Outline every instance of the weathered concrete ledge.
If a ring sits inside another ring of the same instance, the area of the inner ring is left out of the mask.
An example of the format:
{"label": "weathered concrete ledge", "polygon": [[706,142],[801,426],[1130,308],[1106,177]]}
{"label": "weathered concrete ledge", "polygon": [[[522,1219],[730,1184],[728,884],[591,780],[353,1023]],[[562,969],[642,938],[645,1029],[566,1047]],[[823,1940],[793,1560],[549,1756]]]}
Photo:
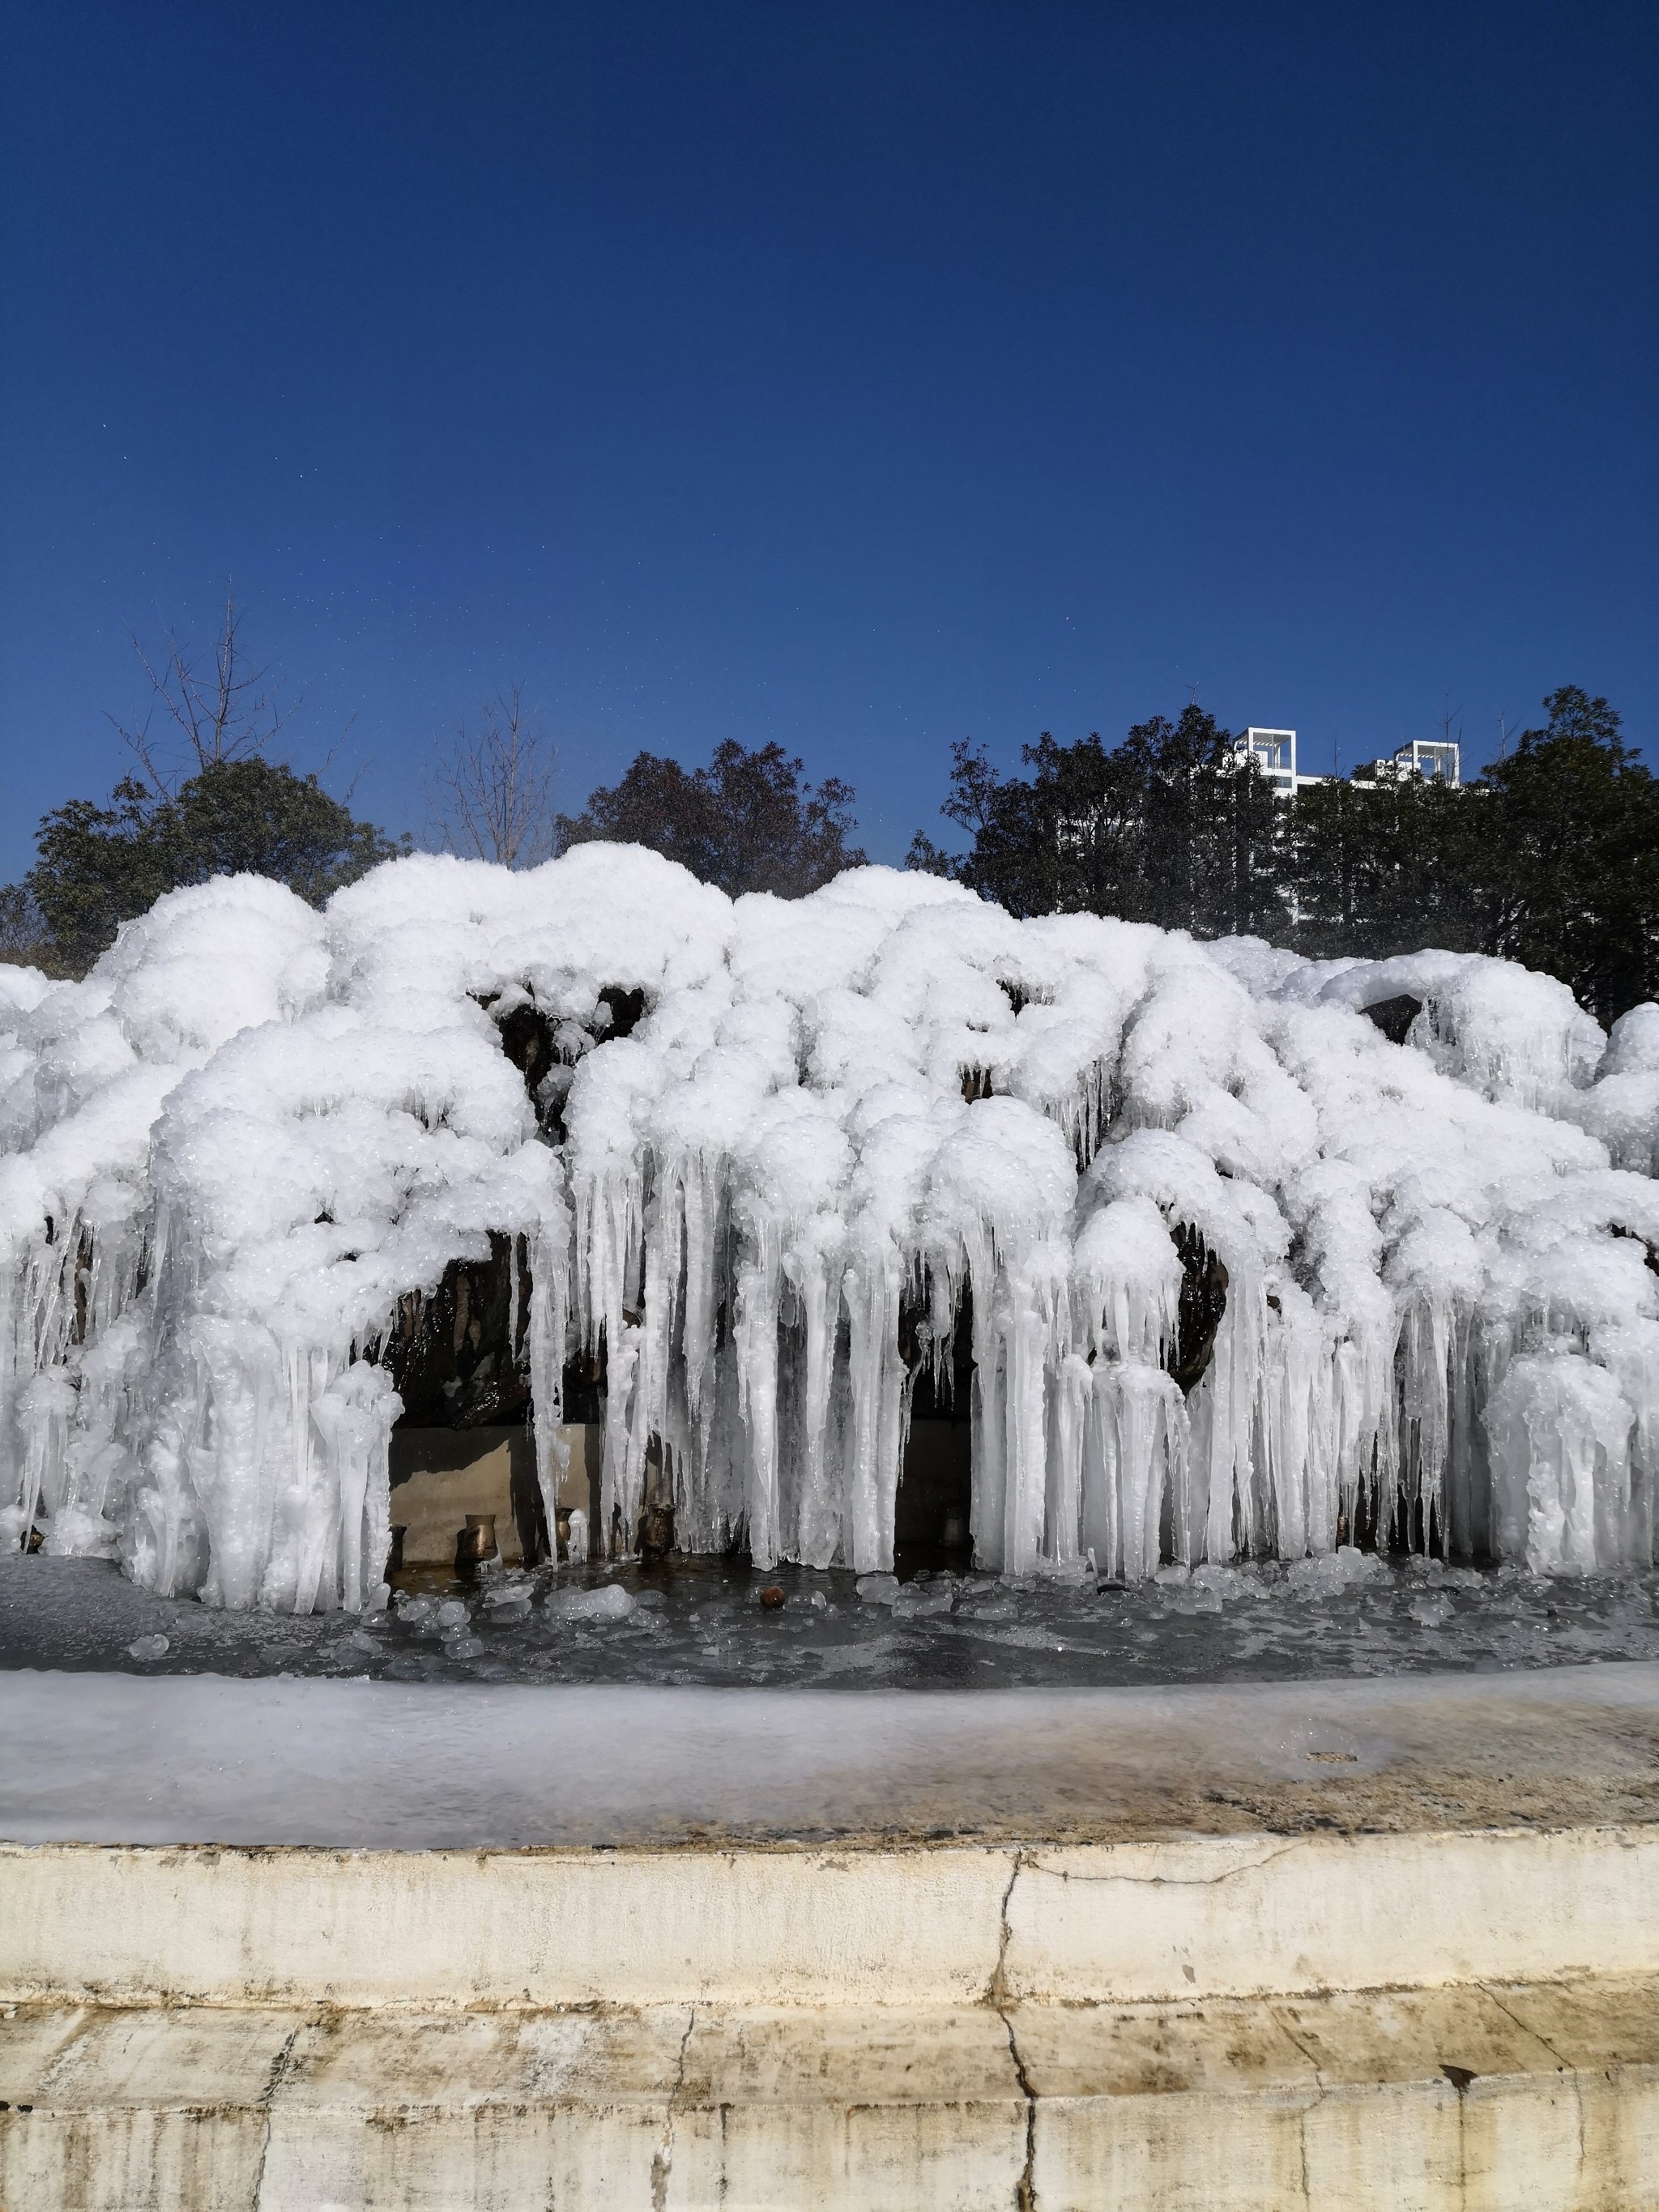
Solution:
{"label": "weathered concrete ledge", "polygon": [[313,1850],[48,1846],[0,1848],[0,2001],[480,2008],[680,2005],[974,2005],[994,1988],[1010,2001],[1082,2004],[1659,1972],[1659,1827],[1422,1832],[1410,1835],[1206,1838],[1139,1844],[776,1850],[345,1853]]}
{"label": "weathered concrete ledge", "polygon": [[[320,2208],[785,2208],[1270,2212],[1281,2206],[1534,2212],[1659,2204],[1659,1669],[1628,1667],[1464,1680],[953,1701],[635,1693],[611,1764],[595,1763],[616,1705],[550,1692],[509,1707],[471,1771],[481,1831],[535,1839],[455,1847],[459,1784],[419,1796],[427,1692],[322,1685],[381,1736],[343,1765],[338,1729],[316,1735],[317,1692],[258,1708],[273,1731],[249,1760],[294,1778],[283,1822],[313,1840],[274,1845],[247,1833],[266,1800],[202,1780],[246,1712],[234,1700],[198,1702],[207,1728],[150,1778],[151,1819],[187,1838],[238,1810],[240,1841],[0,1844],[0,2207],[31,2212],[296,2212]],[[123,1818],[146,1767],[119,1767],[109,1713],[77,1740],[68,1679],[9,1677],[0,1745],[38,1732],[31,1771],[0,1758],[0,1827],[73,1838]],[[360,1806],[398,1738],[416,1778],[391,1809],[433,1848],[361,1848]],[[955,1804],[955,1825],[906,1816]],[[1022,1831],[1006,1760],[1027,1790]]]}
{"label": "weathered concrete ledge", "polygon": [[1632,1978],[1589,1984],[1468,1985],[1438,1991],[1086,2008],[1014,2004],[871,2010],[669,2008],[637,2012],[391,2014],[332,2010],[23,2008],[0,2024],[0,2203],[91,2212],[311,2212],[343,2206],[386,2212],[526,2212],[526,2207],[641,2207],[641,2212],[875,2212],[976,2207],[1048,2212],[1182,2207],[1204,2212],[1634,2212],[1659,2202],[1659,1981]]}

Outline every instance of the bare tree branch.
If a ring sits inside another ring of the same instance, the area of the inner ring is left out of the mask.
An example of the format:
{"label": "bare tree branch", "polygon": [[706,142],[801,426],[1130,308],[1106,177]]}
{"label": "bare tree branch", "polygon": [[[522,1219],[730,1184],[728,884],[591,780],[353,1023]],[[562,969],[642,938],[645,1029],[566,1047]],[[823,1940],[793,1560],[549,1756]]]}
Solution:
{"label": "bare tree branch", "polygon": [[158,667],[133,631],[128,636],[151,694],[142,718],[127,724],[109,717],[122,741],[133,752],[159,797],[172,797],[180,781],[180,772],[164,760],[152,734],[157,714],[172,723],[191,750],[183,771],[187,776],[218,763],[258,754],[272,742],[301,701],[279,703],[283,681],[268,667],[246,668],[240,638],[240,615],[228,586],[222,623],[212,649],[210,674],[172,631],[167,635],[164,662]]}
{"label": "bare tree branch", "polygon": [[536,718],[525,709],[520,687],[514,684],[483,704],[476,732],[460,723],[451,746],[440,749],[435,767],[425,780],[427,800],[437,841],[445,850],[515,868],[529,868],[554,855],[558,842],[552,796],[556,757]]}

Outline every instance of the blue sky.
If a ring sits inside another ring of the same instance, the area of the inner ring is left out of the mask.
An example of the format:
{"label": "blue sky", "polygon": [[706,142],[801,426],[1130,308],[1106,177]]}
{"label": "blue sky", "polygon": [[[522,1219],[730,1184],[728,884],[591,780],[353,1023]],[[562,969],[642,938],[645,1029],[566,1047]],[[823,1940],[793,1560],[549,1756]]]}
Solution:
{"label": "blue sky", "polygon": [[27,867],[39,813],[70,795],[102,796],[123,766],[106,720],[137,699],[125,629],[205,631],[232,577],[252,646],[306,691],[288,751],[392,829],[421,827],[420,771],[434,737],[498,684],[520,682],[559,744],[567,806],[645,746],[696,763],[723,737],[783,744],[854,782],[872,855],[893,860],[936,817],[951,740],[972,734],[1009,765],[1036,732],[1107,733],[1197,696],[1224,720],[1297,726],[1306,768],[1352,763],[1461,715],[1477,757],[1568,680],[1611,696],[1638,743],[1656,729],[1659,405],[1659,9],[1626,5],[91,5],[7,7],[0,409],[0,881]]}

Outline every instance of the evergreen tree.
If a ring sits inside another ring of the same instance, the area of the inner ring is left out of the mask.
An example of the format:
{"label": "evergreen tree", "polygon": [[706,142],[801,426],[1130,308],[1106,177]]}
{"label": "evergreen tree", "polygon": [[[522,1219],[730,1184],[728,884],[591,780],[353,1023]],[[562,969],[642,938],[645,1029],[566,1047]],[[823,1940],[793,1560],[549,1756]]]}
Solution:
{"label": "evergreen tree", "polygon": [[1457,951],[1484,950],[1489,934],[1492,813],[1482,794],[1404,772],[1370,784],[1335,779],[1304,788],[1286,812],[1282,859],[1296,920],[1286,940],[1313,957],[1385,957],[1431,945]]}
{"label": "evergreen tree", "polygon": [[854,787],[833,776],[814,787],[804,782],[804,763],[775,743],[753,750],[728,739],[717,746],[710,765],[689,773],[672,759],[641,751],[616,787],[595,789],[580,816],[558,817],[562,845],[593,841],[638,843],[656,850],[733,896],[762,890],[787,896],[801,896],[866,860],[863,851],[850,843]]}
{"label": "evergreen tree", "polygon": [[1211,717],[1195,707],[1135,726],[1115,749],[1095,734],[1066,747],[1045,732],[1023,752],[1024,775],[999,778],[982,749],[957,744],[943,812],[969,836],[969,849],[954,856],[919,835],[909,864],[953,876],[1021,915],[1085,910],[1188,929],[1202,937],[1250,933],[1319,957],[1381,957],[1430,946],[1497,954],[1560,977],[1604,1024],[1659,990],[1659,785],[1622,738],[1620,717],[1606,701],[1569,685],[1545,700],[1547,720],[1474,783],[1457,788],[1404,769],[1310,785],[1286,805]]}
{"label": "evergreen tree", "polygon": [[321,789],[316,779],[256,757],[214,761],[170,793],[157,793],[132,777],[121,781],[106,806],[74,799],[43,818],[37,840],[38,857],[22,887],[46,930],[52,963],[68,973],[82,974],[114,939],[119,923],[146,911],[164,891],[219,875],[249,872],[281,880],[313,905],[382,860],[405,850]]}
{"label": "evergreen tree", "polygon": [[1277,933],[1287,915],[1273,793],[1253,760],[1237,755],[1233,737],[1194,704],[1173,722],[1162,715],[1132,728],[1121,745],[1108,750],[1097,732],[1067,747],[1046,732],[1022,751],[1029,776],[999,779],[983,751],[962,743],[953,748],[951,789],[942,811],[973,837],[969,854],[951,857],[923,836],[913,842],[910,865],[954,876],[1021,916],[1056,912],[1098,912],[1208,934]]}
{"label": "evergreen tree", "polygon": [[1240,933],[1275,936],[1287,920],[1279,845],[1280,824],[1272,787],[1251,756],[1237,752],[1235,738],[1194,703],[1173,723],[1161,715],[1130,729],[1121,752],[1141,790],[1143,830],[1139,842],[1139,894],[1131,916],[1206,937]]}
{"label": "evergreen tree", "polygon": [[[22,884],[0,890],[0,946],[60,975],[82,975],[114,939],[119,924],[144,913],[164,891],[223,874],[255,872],[281,880],[311,903],[321,903],[335,888],[409,848],[408,838],[394,843],[322,789],[314,775],[302,775],[264,757],[288,718],[279,702],[281,679],[249,665],[241,643],[240,613],[229,592],[211,647],[196,653],[170,633],[162,653],[153,658],[131,641],[148,690],[143,713],[115,730],[143,772],[123,778],[106,805],[76,799],[43,817],[37,837],[37,860]],[[161,747],[166,739],[183,750],[184,771],[169,765]]]}
{"label": "evergreen tree", "polygon": [[1524,732],[1514,753],[1487,769],[1484,781],[1492,811],[1487,950],[1559,976],[1604,1024],[1638,1001],[1659,995],[1659,786],[1621,738],[1621,716],[1604,700],[1568,685],[1546,697],[1547,725]]}

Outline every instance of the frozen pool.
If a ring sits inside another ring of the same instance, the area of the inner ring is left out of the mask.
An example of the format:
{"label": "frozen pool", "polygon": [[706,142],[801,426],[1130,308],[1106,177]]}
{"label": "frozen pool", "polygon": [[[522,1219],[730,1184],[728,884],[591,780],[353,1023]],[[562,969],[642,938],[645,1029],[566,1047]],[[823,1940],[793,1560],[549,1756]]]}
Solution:
{"label": "frozen pool", "polygon": [[1459,1567],[1419,1558],[1390,1562],[1347,1551],[1322,1561],[1164,1570],[1158,1580],[1127,1589],[1080,1578],[1013,1583],[943,1570],[908,1578],[782,1568],[763,1575],[732,1559],[676,1559],[659,1566],[486,1573],[466,1583],[438,1575],[412,1578],[387,1610],[362,1617],[231,1613],[145,1593],[104,1562],[0,1554],[0,1667],[446,1682],[969,1690],[1203,1683],[1516,1669],[1603,1660],[1659,1660],[1659,1572],[1617,1579],[1540,1580],[1516,1569]]}

